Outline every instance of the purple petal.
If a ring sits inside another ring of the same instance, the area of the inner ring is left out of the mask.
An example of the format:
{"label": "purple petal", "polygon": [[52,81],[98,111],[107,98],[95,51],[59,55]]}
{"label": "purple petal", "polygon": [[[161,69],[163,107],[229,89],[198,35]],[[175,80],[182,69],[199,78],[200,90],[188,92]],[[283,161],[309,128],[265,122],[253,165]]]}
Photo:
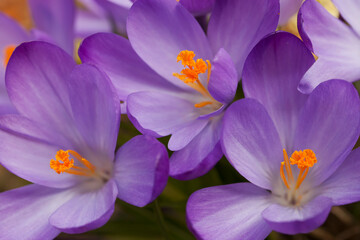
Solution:
{"label": "purple petal", "polygon": [[205,60],[212,60],[212,53],[206,37],[200,26],[193,16],[180,4],[175,1],[161,0],[138,0],[133,5],[130,11],[127,23],[127,29],[129,38],[132,46],[139,56],[155,71],[169,81],[182,88],[188,87],[181,81],[172,75],[174,73],[179,73],[183,68],[182,64],[176,61],[178,55],[180,51],[187,50],[194,51],[196,58],[201,58]]}
{"label": "purple petal", "polygon": [[115,170],[114,175],[119,190],[118,197],[124,201],[139,207],[143,207],[152,201],[162,192],[166,185],[168,176],[168,154],[165,147],[162,144],[152,137],[139,135],[133,138],[122,146],[118,151],[116,155]]}
{"label": "purple petal", "polygon": [[211,11],[215,3],[215,0],[180,0],[179,2],[190,12],[194,15],[196,16],[203,15]]}
{"label": "purple petal", "polygon": [[243,85],[245,96],[256,99],[264,106],[271,117],[278,131],[283,147],[290,149],[290,145],[294,137],[295,129],[296,128],[299,114],[308,96],[300,93],[297,89],[299,82],[304,74],[315,61],[311,53],[299,39],[293,35],[285,32],[279,32],[264,39],[254,48],[245,62],[243,74]]}
{"label": "purple petal", "polygon": [[360,200],[360,185],[356,183],[360,182],[360,160],[360,148],[355,149],[357,150],[352,151],[348,157],[344,161],[341,166],[337,169],[335,173],[328,178],[320,187],[321,194],[332,199],[334,205],[342,205],[351,203],[356,202]]}
{"label": "purple petal", "polygon": [[312,149],[316,155],[317,162],[310,170],[306,180],[310,181],[314,185],[319,184],[329,177],[342,163],[345,158],[354,146],[359,135],[360,113],[360,103],[358,94],[353,85],[341,80],[331,80],[321,84],[312,92],[307,101],[299,118],[294,145],[294,150]]}
{"label": "purple petal", "polygon": [[226,239],[230,240],[241,239],[264,239],[272,231],[261,216],[261,212],[270,204],[270,193],[250,183],[238,183],[236,184],[218,186],[202,189],[192,194],[188,201],[186,210],[189,223],[197,236],[201,239]]}
{"label": "purple petal", "polygon": [[345,24],[338,19],[334,17],[329,13],[315,0],[307,0],[302,6],[299,13],[299,31],[303,40],[308,46],[319,58],[316,62],[304,76],[300,83],[299,88],[302,92],[309,93],[320,83],[330,79],[343,79],[352,82],[360,79],[360,37]]}
{"label": "purple petal", "polygon": [[177,179],[182,180],[187,180],[195,178],[205,174],[219,161],[223,154],[221,148],[219,141],[220,141],[220,133],[222,125],[222,117],[215,117],[217,118],[211,119],[201,132],[188,144],[180,150],[173,153],[170,159],[170,176]]}
{"label": "purple petal", "polygon": [[271,189],[273,184],[271,183],[278,177],[281,164],[283,159],[282,148],[278,133],[270,117],[263,106],[253,99],[242,99],[232,104],[225,113],[223,130],[222,135],[222,145],[224,153],[227,158],[237,171],[254,184],[262,188]]}
{"label": "purple petal", "polygon": [[247,56],[256,43],[269,33],[274,32],[278,24],[279,12],[279,2],[276,0],[224,0],[220,1],[216,1],[211,17],[208,28],[208,37],[214,53],[217,52],[220,48],[224,48],[231,56],[235,64],[239,76],[243,75],[242,74],[243,65]]}
{"label": "purple petal", "polygon": [[97,15],[91,12],[85,11],[79,9],[76,11],[75,24],[74,22],[75,33],[77,37],[83,38],[95,33],[100,32],[111,32],[112,28],[110,20],[105,16]]}
{"label": "purple petal", "polygon": [[116,144],[120,121],[120,101],[117,96],[115,90],[107,76],[91,65],[83,64],[76,67],[75,68],[71,75],[70,101],[76,126],[83,138],[86,142],[86,146],[100,156],[105,161],[114,159],[114,151]]}
{"label": "purple petal", "polygon": [[165,91],[178,89],[177,88],[157,74],[142,61],[132,48],[128,40],[115,34],[107,33],[98,33],[86,38],[83,42],[79,50],[79,55],[82,61],[96,66],[107,74],[112,81],[116,88],[119,96],[121,100],[126,100],[128,95],[134,92],[152,90],[165,90]]}
{"label": "purple petal", "polygon": [[238,81],[239,79],[233,62],[229,54],[222,48],[221,48],[216,55],[212,63],[211,74],[208,86],[208,90],[213,97],[218,101],[222,103],[228,103],[232,101],[235,95],[237,88]]}
{"label": "purple petal", "polygon": [[34,184],[4,192],[0,194],[0,212],[1,216],[0,221],[1,226],[0,239],[53,239],[61,232],[49,224],[49,217],[56,209],[69,199],[70,195],[68,191],[64,191],[40,186],[35,184]]}
{"label": "purple petal", "polygon": [[317,228],[324,223],[331,209],[332,205],[331,199],[323,196],[319,196],[304,205],[300,207],[289,206],[285,206],[274,204],[270,206],[262,212],[262,216],[270,227],[274,230],[282,233],[289,234],[307,233]]}
{"label": "purple petal", "polygon": [[74,41],[74,28],[75,10],[75,6],[74,1],[70,0],[64,0],[52,2],[53,1],[35,0],[29,0],[29,4],[34,21],[37,28],[46,33],[54,39],[58,45],[64,49],[68,54],[73,55]]}
{"label": "purple petal", "polygon": [[118,191],[114,180],[109,180],[105,185],[96,190],[92,191],[81,192],[75,193],[76,195],[60,207],[50,216],[49,221],[50,224],[63,232],[70,233],[82,233],[102,226],[108,221],[114,210],[114,206]]}
{"label": "purple petal", "polygon": [[360,7],[360,2],[357,0],[333,0],[334,3],[341,14],[341,15],[351,26],[357,33],[360,37],[360,23],[359,19]]}
{"label": "purple petal", "polygon": [[279,25],[283,25],[287,23],[290,18],[295,14],[297,13],[303,1],[304,0],[280,0],[280,12]]}
{"label": "purple petal", "polygon": [[194,103],[191,102],[184,98],[177,97],[176,95],[157,92],[138,92],[130,95],[129,94],[127,106],[128,112],[135,118],[142,128],[151,130],[162,136],[168,135],[196,120],[199,115],[198,109],[194,107]]}

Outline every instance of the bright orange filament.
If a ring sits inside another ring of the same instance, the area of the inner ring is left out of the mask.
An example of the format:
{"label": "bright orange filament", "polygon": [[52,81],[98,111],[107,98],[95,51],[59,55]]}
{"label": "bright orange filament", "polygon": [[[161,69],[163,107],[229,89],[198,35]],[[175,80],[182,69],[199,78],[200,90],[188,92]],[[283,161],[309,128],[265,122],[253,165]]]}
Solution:
{"label": "bright orange filament", "polygon": [[211,101],[206,101],[198,103],[193,106],[200,108],[217,102],[211,95],[208,91],[200,81],[199,78],[199,74],[204,74],[207,70],[207,84],[210,78],[211,72],[211,64],[209,60],[203,61],[205,60],[201,59],[194,60],[195,54],[193,51],[185,50],[181,51],[177,57],[177,62],[181,62],[184,68],[180,73],[173,73],[173,75],[181,80],[186,84],[194,89],[210,100]]}
{"label": "bright orange filament", "polygon": [[5,67],[6,67],[8,63],[10,58],[16,47],[15,45],[11,45],[7,46],[4,50],[4,61],[3,63]]}
{"label": "bright orange filament", "polygon": [[[281,161],[280,174],[281,178],[283,181],[286,187],[290,190],[291,186],[295,186],[295,190],[299,188],[301,184],[305,179],[308,173],[310,167],[314,167],[313,166],[317,161],[315,154],[311,149],[307,149],[298,151],[294,151],[294,152],[289,159],[285,149],[283,149],[284,159],[283,163]],[[300,171],[297,179],[295,183],[290,164],[291,165],[297,165],[300,170]],[[285,176],[284,167],[286,172],[287,177]]]}
{"label": "bright orange filament", "polygon": [[[89,161],[84,158],[78,153],[76,151],[70,150],[65,151],[63,150],[59,150],[56,154],[55,159],[56,157],[56,160],[52,159],[50,162],[50,166],[53,170],[59,174],[65,172],[71,174],[86,176],[91,176],[95,172],[95,168]],[[82,163],[85,167],[81,167],[77,166],[74,165],[74,159],[70,159],[70,154],[77,160]]]}

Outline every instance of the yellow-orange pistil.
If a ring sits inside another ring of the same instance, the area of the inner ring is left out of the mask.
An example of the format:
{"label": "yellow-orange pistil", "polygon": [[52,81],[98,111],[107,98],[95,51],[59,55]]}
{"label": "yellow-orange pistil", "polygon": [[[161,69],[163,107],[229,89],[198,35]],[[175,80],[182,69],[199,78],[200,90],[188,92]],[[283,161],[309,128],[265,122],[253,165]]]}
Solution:
{"label": "yellow-orange pistil", "polygon": [[10,45],[6,47],[5,47],[3,51],[4,53],[3,52],[4,56],[4,61],[3,63],[5,67],[6,67],[8,63],[10,58],[16,47],[15,45]]}
{"label": "yellow-orange pistil", "polygon": [[[313,166],[317,161],[315,153],[310,149],[295,151],[294,151],[289,160],[287,153],[285,149],[283,149],[284,160],[285,161],[281,162],[280,173],[281,178],[285,185],[288,189],[297,190],[305,179],[310,167],[314,167]],[[294,177],[291,169],[291,165],[297,165],[300,170],[299,174],[295,182]],[[284,167],[286,172],[287,177],[285,176]]]}
{"label": "yellow-orange pistil", "polygon": [[207,72],[207,84],[210,78],[211,72],[211,64],[209,60],[203,61],[205,60],[201,59],[194,60],[195,55],[194,51],[184,50],[179,53],[177,57],[177,62],[181,62],[184,68],[180,73],[173,73],[173,75],[181,80],[186,84],[194,89],[203,95],[203,96],[209,100],[194,104],[194,106],[198,108],[213,104],[217,106],[219,103],[213,98],[209,92],[204,86],[199,79],[199,74],[203,74],[203,73]]}
{"label": "yellow-orange pistil", "polygon": [[[50,166],[53,170],[59,174],[64,172],[66,173],[85,176],[91,176],[93,175],[95,171],[95,167],[87,160],[80,155],[80,154],[75,151],[71,150],[59,150],[56,154],[55,159],[56,157],[56,160],[52,159],[50,162]],[[75,166],[74,164],[74,160],[72,157],[70,160],[70,154],[77,160],[82,163],[84,167]]]}

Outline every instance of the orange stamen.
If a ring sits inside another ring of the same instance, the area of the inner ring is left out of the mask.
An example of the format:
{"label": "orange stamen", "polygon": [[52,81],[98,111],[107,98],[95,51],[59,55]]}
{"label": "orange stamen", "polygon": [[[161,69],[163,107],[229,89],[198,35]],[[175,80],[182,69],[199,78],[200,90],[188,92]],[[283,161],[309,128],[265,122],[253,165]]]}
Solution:
{"label": "orange stamen", "polygon": [[196,108],[201,108],[207,105],[209,105],[213,103],[209,101],[204,101],[199,103],[198,103],[194,105]]}
{"label": "orange stamen", "polygon": [[4,50],[4,61],[3,63],[5,67],[6,67],[16,47],[15,45],[11,45],[7,46]]}

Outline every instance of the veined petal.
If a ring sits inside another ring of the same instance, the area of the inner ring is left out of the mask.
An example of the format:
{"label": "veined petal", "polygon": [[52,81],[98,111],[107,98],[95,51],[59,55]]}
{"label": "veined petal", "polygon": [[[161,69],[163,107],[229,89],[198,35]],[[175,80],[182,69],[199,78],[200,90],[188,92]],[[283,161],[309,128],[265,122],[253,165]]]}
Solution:
{"label": "veined petal", "polygon": [[175,1],[161,0],[138,0],[133,5],[130,11],[127,23],[127,29],[130,42],[135,51],[150,67],[163,77],[174,84],[182,88],[190,88],[177,78],[173,76],[173,73],[178,73],[184,68],[181,63],[176,62],[177,57],[180,52],[184,50],[189,50],[194,52],[197,58],[201,58],[205,60],[213,59],[212,53],[207,39],[203,31],[198,23],[192,15],[179,3]]}
{"label": "veined petal", "polygon": [[196,0],[180,0],[179,2],[190,12],[194,15],[196,16],[203,15],[211,11],[215,3],[215,0],[200,0],[202,1]]}
{"label": "veined petal", "polygon": [[139,207],[143,207],[155,199],[162,192],[166,185],[168,176],[168,168],[169,164],[168,159],[168,154],[164,146],[154,138],[147,136],[136,136],[126,143],[117,151],[115,165],[114,176],[119,190],[118,197],[124,201]]}
{"label": "veined petal", "polygon": [[280,12],[279,25],[283,25],[287,23],[290,18],[295,14],[297,13],[303,1],[304,0],[280,0]]}
{"label": "veined petal", "polygon": [[219,48],[224,48],[231,56],[236,67],[239,77],[241,77],[244,62],[250,51],[257,43],[260,40],[269,33],[274,32],[277,26],[279,17],[279,0],[222,0],[220,1],[216,1],[211,17],[208,28],[208,36],[213,52],[218,52]]}
{"label": "veined petal", "polygon": [[341,14],[341,15],[351,26],[357,33],[360,38],[360,23],[359,19],[360,7],[360,2],[356,0],[333,0],[334,3],[337,8]]}
{"label": "veined petal", "polygon": [[202,189],[197,191],[190,196],[186,206],[187,217],[190,226],[199,239],[225,239],[229,240],[244,239],[252,240],[263,239],[272,231],[260,215],[262,211],[271,204],[270,199],[270,193],[250,183],[239,183],[227,185],[218,186]]}

